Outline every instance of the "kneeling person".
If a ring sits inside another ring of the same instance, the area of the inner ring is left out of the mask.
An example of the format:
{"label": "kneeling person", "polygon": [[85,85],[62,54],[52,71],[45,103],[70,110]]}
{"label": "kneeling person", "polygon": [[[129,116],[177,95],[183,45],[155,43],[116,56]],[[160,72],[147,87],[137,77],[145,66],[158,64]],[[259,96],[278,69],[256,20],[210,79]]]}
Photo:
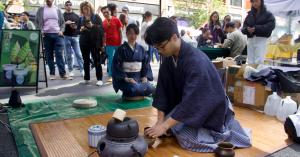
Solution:
{"label": "kneeling person", "polygon": [[136,40],[139,33],[139,28],[134,24],[129,24],[126,29],[126,34],[128,41],[123,43],[117,50],[114,56],[113,61],[112,69],[113,83],[113,87],[117,93],[119,89],[123,92],[123,96],[126,98],[142,96],[148,96],[152,93],[154,89],[148,81],[152,81],[153,79],[152,71],[150,65],[150,60],[149,56],[142,46],[137,43]]}
{"label": "kneeling person", "polygon": [[192,151],[203,152],[212,152],[217,148],[217,144],[223,141],[232,143],[236,147],[242,148],[251,146],[251,142],[249,134],[240,126],[239,122],[234,119],[234,113],[231,105],[224,91],[219,75],[209,59],[204,53],[188,44],[179,38],[178,28],[174,22],[167,18],[160,17],[156,19],[154,23],[147,29],[145,37],[147,44],[155,46],[164,57],[164,59],[160,67],[157,86],[155,96],[153,101],[153,105],[158,111],[156,124],[150,128],[145,130],[145,135],[155,138],[165,134],[170,129],[177,140],[181,147]]}

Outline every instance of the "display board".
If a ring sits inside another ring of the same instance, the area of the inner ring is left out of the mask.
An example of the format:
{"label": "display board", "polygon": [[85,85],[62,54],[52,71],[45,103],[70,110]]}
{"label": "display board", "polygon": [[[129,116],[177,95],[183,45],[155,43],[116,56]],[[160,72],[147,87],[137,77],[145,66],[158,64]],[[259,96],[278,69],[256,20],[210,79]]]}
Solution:
{"label": "display board", "polygon": [[36,30],[3,30],[1,34],[1,39],[0,44],[1,42],[0,61],[0,86],[10,87],[27,86],[38,86],[38,75],[40,43],[40,31]]}

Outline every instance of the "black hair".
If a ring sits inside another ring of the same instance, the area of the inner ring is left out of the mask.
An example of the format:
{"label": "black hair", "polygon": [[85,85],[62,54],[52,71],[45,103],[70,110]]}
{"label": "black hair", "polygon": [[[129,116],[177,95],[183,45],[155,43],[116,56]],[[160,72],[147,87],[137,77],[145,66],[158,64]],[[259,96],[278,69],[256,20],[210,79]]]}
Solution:
{"label": "black hair", "polygon": [[101,8],[101,12],[106,9],[108,9],[108,6],[105,6]]}
{"label": "black hair", "polygon": [[139,29],[137,25],[135,24],[129,24],[126,28],[126,32],[128,32],[132,29],[135,33],[137,36],[139,33]]}
{"label": "black hair", "polygon": [[65,2],[65,5],[70,4],[72,5],[72,2],[68,0],[68,1]]}
{"label": "black hair", "polygon": [[152,25],[148,27],[145,33],[145,40],[147,44],[151,45],[155,44],[159,44],[165,41],[170,39],[175,33],[179,39],[179,36],[180,38],[176,23],[172,20],[168,18],[164,17],[160,17],[156,19]]}
{"label": "black hair", "polygon": [[185,35],[186,32],[184,32],[186,31],[182,29],[180,33],[181,37]]}
{"label": "black hair", "polygon": [[111,12],[112,17],[114,12],[117,8],[117,5],[113,3],[110,3],[108,4],[107,5],[108,8]]}
{"label": "black hair", "polygon": [[[265,5],[264,0],[261,0],[261,12],[265,12],[267,10]],[[250,7],[252,8],[250,9],[256,13],[257,11],[254,7]],[[250,1],[252,4],[254,0],[250,0]]]}
{"label": "black hair", "polygon": [[235,22],[228,22],[227,24],[226,22],[225,28],[229,28],[229,27],[233,28],[237,28],[235,26]]}
{"label": "black hair", "polygon": [[153,14],[149,11],[147,11],[142,15],[143,17],[143,21],[142,19],[143,23],[145,21],[147,17],[151,17],[152,15]]}
{"label": "black hair", "polygon": [[29,17],[31,15],[27,12],[25,11],[21,14],[24,14]]}

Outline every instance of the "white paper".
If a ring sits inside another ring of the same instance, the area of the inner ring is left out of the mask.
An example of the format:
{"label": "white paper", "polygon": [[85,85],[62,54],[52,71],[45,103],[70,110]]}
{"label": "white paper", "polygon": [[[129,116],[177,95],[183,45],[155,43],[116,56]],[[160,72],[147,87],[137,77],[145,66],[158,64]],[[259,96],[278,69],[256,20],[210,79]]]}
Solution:
{"label": "white paper", "polygon": [[246,104],[255,105],[255,87],[245,86],[244,85],[243,92],[243,103]]}

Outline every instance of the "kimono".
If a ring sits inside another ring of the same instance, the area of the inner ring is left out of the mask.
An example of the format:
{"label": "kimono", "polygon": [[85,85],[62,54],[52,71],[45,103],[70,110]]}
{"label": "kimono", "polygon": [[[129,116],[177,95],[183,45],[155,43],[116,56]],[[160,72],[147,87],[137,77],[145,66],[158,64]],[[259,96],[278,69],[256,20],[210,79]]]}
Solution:
{"label": "kimono", "polygon": [[171,130],[181,147],[192,151],[201,152],[212,152],[217,148],[217,144],[222,141],[230,142],[237,147],[249,147],[251,144],[249,133],[240,126],[239,122],[234,119],[234,115],[232,107],[225,93],[219,75],[209,59],[204,53],[181,40],[181,45],[178,59],[176,62],[173,56],[165,58],[160,68],[159,73],[158,82],[154,99],[153,106],[164,113],[166,117],[170,117],[180,122],[172,127]]}
{"label": "kimono", "polygon": [[[113,61],[112,73],[113,81],[113,87],[116,93],[119,89],[123,92],[123,96],[127,97],[144,96],[148,96],[154,92],[154,88],[149,82],[143,83],[141,82],[141,78],[146,77],[149,81],[153,81],[153,76],[152,71],[150,65],[150,59],[148,54],[140,44],[136,44],[133,50],[126,41],[117,49],[117,50],[114,56]],[[129,83],[125,81],[125,77],[129,78],[133,78],[137,83],[135,84]]]}

